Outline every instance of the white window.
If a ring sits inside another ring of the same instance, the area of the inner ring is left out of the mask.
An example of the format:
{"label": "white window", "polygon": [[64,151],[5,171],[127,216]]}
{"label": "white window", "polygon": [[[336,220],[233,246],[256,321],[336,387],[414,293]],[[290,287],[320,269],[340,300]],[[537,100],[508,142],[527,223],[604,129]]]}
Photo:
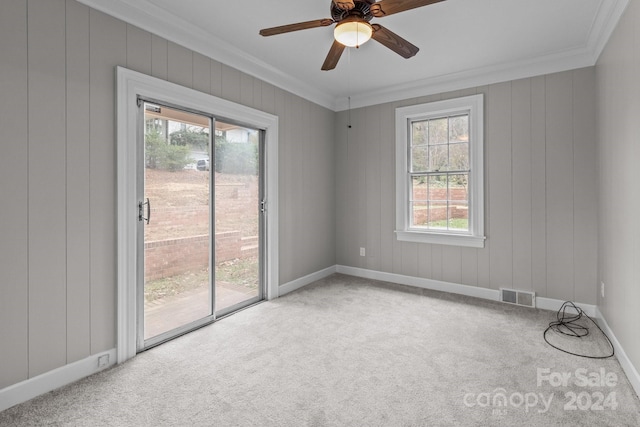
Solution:
{"label": "white window", "polygon": [[484,248],[483,157],[483,94],[471,96],[405,107],[396,109],[396,234],[397,240]]}

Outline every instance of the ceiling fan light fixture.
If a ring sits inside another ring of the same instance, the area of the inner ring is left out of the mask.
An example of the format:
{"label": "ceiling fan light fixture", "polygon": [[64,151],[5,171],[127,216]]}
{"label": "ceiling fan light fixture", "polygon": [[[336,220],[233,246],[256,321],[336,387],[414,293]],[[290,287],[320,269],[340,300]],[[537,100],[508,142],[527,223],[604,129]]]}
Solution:
{"label": "ceiling fan light fixture", "polygon": [[349,20],[338,23],[334,30],[334,37],[336,41],[348,47],[358,47],[371,39],[373,32],[373,28],[368,22],[361,20]]}

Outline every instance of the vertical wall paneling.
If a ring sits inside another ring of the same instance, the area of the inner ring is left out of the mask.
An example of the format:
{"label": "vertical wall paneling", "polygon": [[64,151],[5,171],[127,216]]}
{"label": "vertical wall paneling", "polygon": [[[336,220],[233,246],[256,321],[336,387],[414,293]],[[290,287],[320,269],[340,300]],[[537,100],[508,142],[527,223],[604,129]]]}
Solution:
{"label": "vertical wall paneling", "polygon": [[359,247],[365,247],[367,242],[367,223],[368,219],[367,204],[367,165],[368,155],[367,151],[369,148],[367,138],[367,133],[369,125],[367,118],[371,107],[366,107],[359,110],[355,115],[356,119],[353,125],[356,130],[353,135],[355,140],[356,154],[353,159],[354,160],[355,182],[357,186],[357,190],[355,193],[355,207],[357,215],[353,224],[355,233],[354,247],[350,249],[351,254],[356,257],[358,266],[364,268],[366,267],[366,257],[360,256]]}
{"label": "vertical wall paneling", "polygon": [[461,272],[460,283],[471,286],[477,286],[478,282],[478,249],[462,247],[460,256],[461,262]]}
{"label": "vertical wall paneling", "polygon": [[235,102],[240,103],[241,89],[240,91],[241,83],[241,72],[224,64],[222,64],[221,69],[221,78],[222,90],[221,97],[228,100]]}
{"label": "vertical wall paneling", "polygon": [[152,76],[166,80],[168,76],[168,44],[167,40],[152,34],[151,47],[152,71],[151,69]]}
{"label": "vertical wall paneling", "polygon": [[211,94],[219,97],[223,97],[222,86],[222,65],[219,61],[211,60]]}
{"label": "vertical wall paneling", "polygon": [[240,73],[240,104],[248,106],[253,106],[253,97],[254,93],[253,88],[254,77],[251,76],[244,73]]}
{"label": "vertical wall paneling", "polygon": [[366,182],[365,186],[366,200],[366,208],[363,216],[366,222],[366,241],[364,242],[366,250],[365,268],[379,271],[380,267],[381,218],[380,208],[381,204],[381,185],[379,169],[381,145],[386,142],[380,140],[380,128],[381,106],[369,107],[366,120],[365,139],[365,147],[363,147],[363,153],[367,158],[365,169]]}
{"label": "vertical wall paneling", "polygon": [[305,132],[303,105],[302,99],[296,95],[292,95],[290,99],[292,104],[292,119],[290,123],[291,132],[288,146],[292,156],[291,168],[289,177],[290,187],[290,201],[288,208],[291,212],[291,218],[289,224],[291,235],[288,252],[301,261],[292,265],[291,273],[293,278],[302,276],[303,266],[309,258],[310,244],[297,245],[298,236],[303,236],[303,241],[310,242],[304,230],[307,225],[305,214],[307,210],[305,199],[306,190],[305,185],[308,181],[308,176],[305,172],[305,164],[308,160],[305,156],[307,148],[301,141]]}
{"label": "vertical wall paneling", "polygon": [[275,110],[275,87],[270,84],[265,82],[261,82],[260,89],[261,87],[261,110],[269,113],[274,114]]}
{"label": "vertical wall paneling", "polygon": [[347,166],[346,181],[343,185],[347,188],[346,209],[345,215],[346,223],[343,239],[344,243],[344,252],[347,265],[362,267],[358,251],[362,237],[358,235],[359,228],[358,223],[361,218],[358,208],[359,194],[361,190],[359,180],[358,161],[360,154],[360,150],[358,144],[358,135],[362,131],[360,117],[363,113],[364,109],[359,109],[348,113],[346,136],[347,154]]}
{"label": "vertical wall paneling", "polygon": [[[279,183],[280,187],[279,192],[279,211],[280,229],[282,233],[280,237],[280,262],[279,271],[281,284],[286,283],[294,279],[293,274],[293,266],[291,262],[286,262],[293,254],[291,250],[294,241],[293,218],[291,207],[292,193],[293,189],[292,180],[296,179],[293,174],[291,168],[282,168],[279,172]],[[292,144],[293,133],[291,127],[294,120],[294,109],[295,107],[291,101],[293,95],[287,94],[280,90],[277,90],[277,101],[280,106],[281,112],[279,124],[283,127],[283,131],[279,133],[279,145],[280,155],[279,164],[293,165],[295,159],[293,155]],[[225,66],[222,67],[224,72]]]}
{"label": "vertical wall paneling", "polygon": [[546,116],[547,148],[546,152],[547,176],[547,263],[548,297],[561,299],[567,295],[573,300],[574,271],[573,240],[573,192],[574,188],[573,177],[573,103],[572,99],[573,93],[572,74],[568,72],[546,76]]}
{"label": "vertical wall paneling", "polygon": [[347,254],[346,253],[346,235],[347,229],[349,184],[348,177],[349,172],[348,143],[348,120],[349,116],[347,110],[336,114],[336,127],[335,134],[336,146],[335,151],[336,179],[337,184],[335,189],[337,226],[336,227],[336,255],[338,262],[346,265]]}
{"label": "vertical wall paneling", "polygon": [[66,192],[65,188],[66,178],[65,77],[65,0],[33,0],[28,3],[28,14],[29,150],[29,365],[29,376],[35,376],[66,363]]}
{"label": "vertical wall paneling", "polygon": [[90,100],[90,149],[91,191],[88,199],[91,213],[91,350],[93,354],[115,347],[116,305],[116,232],[115,209],[116,196],[115,121],[115,65],[126,65],[126,24],[114,18],[92,9],[90,13],[90,69],[91,77]]}
{"label": "vertical wall paneling", "polygon": [[[443,280],[443,274],[442,276],[443,266],[443,245],[431,244],[431,278],[435,280]],[[426,259],[425,262],[429,262]]]}
{"label": "vertical wall paneling", "polygon": [[2,205],[0,212],[0,235],[2,239],[0,246],[0,283],[2,287],[2,297],[0,301],[0,325],[12,325],[0,327],[0,361],[0,389],[26,379],[28,375],[28,173],[28,81],[26,72],[28,63],[27,48],[27,0],[0,2],[0,91],[2,98],[0,105],[0,129],[2,133],[2,154],[0,162],[0,198]]}
{"label": "vertical wall paneling", "polygon": [[511,82],[490,85],[489,89],[487,107],[487,119],[488,124],[487,137],[485,144],[485,152],[489,159],[488,183],[490,190],[488,200],[490,207],[488,240],[491,240],[490,253],[490,275],[492,288],[512,287],[513,252],[512,243],[512,157],[511,134]]}
{"label": "vertical wall paneling", "polygon": [[442,245],[442,274],[441,276],[443,281],[454,283],[461,283],[462,279],[461,251],[461,247],[446,245]]}
{"label": "vertical wall paneling", "polygon": [[419,263],[418,254],[418,249],[421,244],[410,242],[400,242],[401,254],[402,258],[401,263],[402,274],[410,276],[418,277],[418,267]]}
{"label": "vertical wall paneling", "polygon": [[315,194],[322,200],[316,209],[321,215],[320,223],[321,229],[330,230],[323,235],[322,246],[316,249],[318,267],[323,268],[327,265],[336,265],[335,249],[336,245],[336,205],[335,190],[337,186],[335,160],[335,113],[316,105],[312,105],[313,112],[310,117],[317,116],[322,117],[322,121],[317,124],[320,128],[318,131],[320,136],[315,147],[318,158],[322,159],[321,166],[317,168],[315,182],[324,183],[321,191]]}
{"label": "vertical wall paneling", "polygon": [[531,240],[532,256],[531,260],[532,266],[532,288],[539,296],[547,296],[546,249],[546,146],[546,127],[545,123],[546,113],[546,80],[544,76],[531,78],[531,167],[532,171],[531,216],[532,242]]}
{"label": "vertical wall paneling", "polygon": [[66,131],[67,135],[66,156],[66,198],[67,248],[67,364],[90,356],[90,329],[91,321],[90,317],[91,251],[90,239],[91,231],[91,213],[87,200],[90,190],[90,148],[87,137],[90,133],[89,94],[89,8],[72,0],[66,0],[66,19],[67,23],[66,38]]}
{"label": "vertical wall paneling", "polygon": [[[322,132],[320,120],[314,121],[308,119],[314,112],[315,108],[303,101],[302,106],[302,127],[301,132],[309,134],[309,142],[304,144],[301,161],[302,171],[302,188],[301,200],[303,204],[301,213],[302,222],[301,231],[301,235],[305,241],[312,241],[314,232],[311,227],[303,225],[304,223],[321,225],[323,218],[323,211],[330,206],[322,196],[306,191],[311,182],[315,182],[319,178],[320,168],[327,168],[323,163],[322,155],[320,151],[322,143],[320,139]],[[324,236],[315,240],[315,245],[307,245],[306,249],[308,250],[307,257],[311,265],[318,265],[322,257],[319,250],[324,244]],[[251,88],[253,85],[253,78],[251,78]]]}
{"label": "vertical wall paneling", "polygon": [[[597,212],[594,208],[597,204],[597,179],[596,158],[597,154],[596,137],[596,99],[595,94],[589,87],[593,84],[595,72],[594,68],[576,70],[573,74],[573,102],[574,166],[573,170],[574,174],[574,274],[575,300],[592,304],[596,303],[597,275],[597,265],[591,260],[597,257],[597,230],[593,228],[593,224],[597,222]],[[629,156],[634,162],[637,157]]]}
{"label": "vertical wall paneling", "polygon": [[129,69],[143,73],[148,75],[152,75],[153,64],[152,57],[152,35],[148,32],[140,29],[132,25],[127,25],[127,42],[126,46],[127,52],[127,61],[126,65]]}
{"label": "vertical wall paneling", "polygon": [[431,264],[432,256],[431,252],[433,245],[429,244],[420,244],[418,247],[418,271],[417,276],[423,278],[432,279],[432,262]]}
{"label": "vertical wall paneling", "polygon": [[393,255],[395,236],[395,134],[394,130],[395,116],[395,111],[391,105],[385,103],[382,107],[379,117],[379,127],[380,149],[379,162],[377,165],[377,173],[380,178],[380,240],[379,260],[380,270],[384,272],[393,272]]}
{"label": "vertical wall paneling", "polygon": [[[320,168],[325,168],[320,150],[321,145],[320,136],[322,131],[320,120],[316,121],[309,120],[309,118],[314,112],[314,108],[302,100],[302,127],[301,132],[308,133],[310,137],[308,143],[304,144],[301,161],[302,171],[303,175],[301,200],[304,205],[301,212],[302,224],[301,229],[302,235],[305,241],[312,241],[314,232],[312,228],[303,224],[317,224],[319,227],[323,220],[323,210],[329,208],[329,205],[322,196],[306,191],[311,182],[315,182],[319,177]],[[324,245],[324,238],[317,238],[315,245],[308,245],[308,249],[307,258],[311,265],[318,265],[322,256],[318,249]],[[253,86],[253,78],[251,78],[251,86]]]}
{"label": "vertical wall paneling", "polygon": [[[295,170],[292,174],[297,177],[293,180],[294,188],[294,199],[300,201],[294,205],[294,217],[293,226],[295,235],[305,242],[311,242],[311,227],[307,227],[314,218],[312,195],[307,191],[307,187],[313,178],[315,165],[311,165],[312,144],[315,136],[310,136],[307,143],[301,143],[302,135],[313,132],[308,119],[308,106],[296,95],[295,100],[296,105],[294,123],[295,142],[292,146],[295,151]],[[314,245],[306,244],[292,248],[292,252],[298,251],[298,255],[305,261],[295,266],[293,275],[302,278],[304,269],[302,265],[307,261],[313,264]],[[246,91],[248,95],[253,92]],[[241,87],[243,80],[241,77]]]}
{"label": "vertical wall paneling", "polygon": [[193,53],[193,89],[209,94],[211,93],[211,60],[205,56],[198,53]]}
{"label": "vertical wall paneling", "polygon": [[193,51],[169,41],[167,53],[168,75],[167,80],[185,87],[192,88],[193,86]]}
{"label": "vertical wall paneling", "polygon": [[258,79],[253,78],[253,100],[252,107],[262,111],[263,110],[262,105],[262,82]]}
{"label": "vertical wall paneling", "polygon": [[532,207],[531,203],[532,197],[531,136],[531,79],[526,79],[512,82],[512,96],[511,100],[512,114],[511,133],[512,149],[511,153],[512,169],[512,236],[513,258],[513,287],[517,289],[532,290]]}

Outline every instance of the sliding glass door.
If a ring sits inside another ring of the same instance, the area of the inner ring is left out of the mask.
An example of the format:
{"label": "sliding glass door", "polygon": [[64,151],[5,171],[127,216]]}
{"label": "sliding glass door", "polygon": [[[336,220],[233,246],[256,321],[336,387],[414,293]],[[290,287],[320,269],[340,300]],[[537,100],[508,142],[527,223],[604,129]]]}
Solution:
{"label": "sliding glass door", "polygon": [[138,188],[139,201],[138,210],[138,351],[143,350],[211,322],[220,317],[259,301],[264,297],[262,274],[263,213],[261,207],[263,198],[262,131],[241,125],[217,120],[213,117],[152,101],[140,102],[140,120]]}

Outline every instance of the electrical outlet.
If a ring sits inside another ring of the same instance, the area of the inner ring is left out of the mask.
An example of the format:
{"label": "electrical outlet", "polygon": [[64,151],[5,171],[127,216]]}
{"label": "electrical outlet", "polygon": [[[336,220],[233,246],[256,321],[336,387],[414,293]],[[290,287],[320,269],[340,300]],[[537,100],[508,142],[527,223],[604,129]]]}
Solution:
{"label": "electrical outlet", "polygon": [[605,285],[603,281],[602,280],[600,284],[601,294],[602,298],[606,297],[605,296]]}
{"label": "electrical outlet", "polygon": [[104,354],[106,355],[103,355],[98,358],[98,365],[99,369],[101,367],[107,366],[109,362],[109,354]]}
{"label": "electrical outlet", "polygon": [[365,249],[366,248],[362,247],[360,249],[360,256],[364,257],[365,255]]}

